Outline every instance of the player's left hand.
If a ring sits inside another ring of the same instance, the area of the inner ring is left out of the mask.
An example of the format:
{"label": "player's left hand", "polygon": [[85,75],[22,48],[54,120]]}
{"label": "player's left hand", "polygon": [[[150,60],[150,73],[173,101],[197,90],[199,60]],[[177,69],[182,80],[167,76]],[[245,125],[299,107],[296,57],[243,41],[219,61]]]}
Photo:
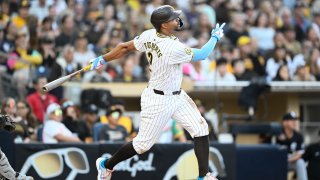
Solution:
{"label": "player's left hand", "polygon": [[224,34],[223,29],[226,23],[223,23],[220,27],[219,23],[217,23],[215,29],[212,30],[211,36],[216,38],[218,42],[223,36],[224,36]]}
{"label": "player's left hand", "polygon": [[107,63],[103,58],[104,57],[100,56],[98,57],[93,59],[88,62],[92,65],[91,66],[90,70],[98,69],[102,66]]}

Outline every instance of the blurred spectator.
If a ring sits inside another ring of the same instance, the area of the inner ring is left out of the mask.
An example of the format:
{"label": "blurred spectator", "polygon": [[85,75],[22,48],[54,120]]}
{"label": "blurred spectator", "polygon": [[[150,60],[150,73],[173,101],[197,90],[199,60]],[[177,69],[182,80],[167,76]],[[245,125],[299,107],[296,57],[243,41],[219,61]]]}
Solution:
{"label": "blurred spectator", "polygon": [[72,16],[69,14],[65,14],[61,19],[61,24],[60,29],[61,32],[58,37],[56,37],[55,41],[56,47],[58,51],[62,50],[63,47],[68,44],[73,44],[75,41],[76,33],[74,27],[74,21],[73,16]]}
{"label": "blurred spectator", "polygon": [[293,17],[291,11],[288,7],[282,7],[279,12],[279,17],[280,15],[281,22],[279,26],[280,29],[284,29],[282,28],[293,26],[292,21],[293,21]]}
{"label": "blurred spectator", "polygon": [[85,32],[81,31],[82,32],[79,32],[76,38],[75,45],[75,49],[73,59],[75,63],[81,64],[81,66],[82,68],[88,65],[89,64],[89,60],[93,59],[96,56],[94,52],[89,49],[88,48],[88,42],[87,37]]}
{"label": "blurred spectator", "polygon": [[5,27],[1,27],[2,31],[4,31],[4,36],[2,41],[1,42],[0,46],[0,50],[4,52],[9,53],[13,51],[15,46],[16,32],[17,32],[16,25],[10,21],[9,21]]}
{"label": "blurred spectator", "polygon": [[85,31],[87,32],[90,27],[88,26],[94,21],[88,22],[87,23],[84,19],[85,11],[86,7],[85,6],[85,2],[81,2],[81,1],[79,2],[75,1],[74,14],[75,28],[77,29],[81,29],[79,30]]}
{"label": "blurred spectator", "polygon": [[105,65],[101,67],[100,68],[93,71],[86,72],[83,77],[82,82],[87,83],[98,83],[111,82],[112,80],[111,76],[105,71],[107,65]]}
{"label": "blurred spectator", "polygon": [[[81,69],[81,65],[78,63],[74,61],[74,47],[70,45],[66,45],[63,49],[61,56],[59,57],[53,67],[51,72],[50,79],[56,79],[60,77],[68,75],[76,71]],[[72,79],[75,81],[79,81],[82,75],[83,74],[79,74],[79,75]]]}
{"label": "blurred spectator", "polygon": [[2,27],[6,26],[10,19],[9,4],[9,0],[4,0],[0,2],[0,6],[1,10],[0,15],[0,26],[4,26]]}
{"label": "blurred spectator", "polygon": [[[108,31],[110,25],[105,23],[102,17],[98,17],[90,27],[89,31],[87,35],[88,41],[89,44],[93,46],[95,52],[101,54],[104,47],[110,39]],[[111,29],[110,30],[111,32]]]}
{"label": "blurred spectator", "polygon": [[[141,68],[136,64],[135,63],[136,54],[132,53],[130,54],[129,54],[122,59],[124,60],[122,63],[122,73],[119,74],[114,80],[114,82],[141,82],[146,80],[141,78]],[[134,72],[136,71],[140,71],[138,73]]]}
{"label": "blurred spectator", "polygon": [[209,5],[208,5],[206,0],[193,0],[194,4],[196,7],[197,11],[201,12],[202,13],[206,14],[206,15],[209,19],[209,25],[212,27],[215,23],[216,25],[216,14],[214,9]]}
{"label": "blurred spectator", "polygon": [[[303,155],[304,160],[308,163],[307,167],[308,179],[311,180],[316,180],[320,179],[320,173],[319,169],[320,165],[320,142],[319,140],[315,143],[313,143],[309,145],[306,149],[305,153]],[[320,135],[320,130],[319,132],[319,137]]]}
{"label": "blurred spectator", "polygon": [[316,81],[316,78],[311,74],[310,73],[309,69],[306,65],[302,65],[297,67],[296,72],[293,78],[294,81]]}
{"label": "blurred spectator", "polygon": [[46,92],[42,91],[42,87],[46,84],[47,84],[47,78],[45,77],[37,77],[33,82],[34,87],[35,91],[26,97],[26,99],[29,104],[32,108],[33,112],[40,123],[43,123],[45,113],[47,108],[49,104],[54,103],[58,103],[58,99],[54,96]]}
{"label": "blurred spectator", "polygon": [[31,106],[25,101],[18,101],[16,107],[17,107],[17,111],[16,113],[21,119],[19,123],[17,123],[22,125],[20,126],[24,129],[25,133],[24,142],[35,141],[36,139],[36,131],[38,123],[36,118],[32,111]]}
{"label": "blurred spectator", "polygon": [[290,81],[290,77],[289,70],[287,65],[280,65],[280,67],[279,67],[276,75],[274,79],[272,80],[275,81]]}
{"label": "blurred spectator", "polygon": [[286,26],[288,27],[284,27],[283,30],[284,36],[286,41],[285,42],[285,46],[288,51],[294,55],[296,55],[302,53],[302,49],[301,45],[296,39],[296,35],[293,27],[291,26]]}
{"label": "blurred spectator", "polygon": [[47,73],[46,72],[46,76],[50,82],[51,81],[55,79],[51,79],[50,75],[53,67],[56,62],[56,59],[57,55],[54,48],[54,38],[53,38],[49,36],[45,36],[40,39],[40,44],[39,50],[43,58],[43,60],[41,66],[43,66],[45,69]]}
{"label": "blurred spectator", "polygon": [[254,76],[260,76],[258,77],[264,76],[266,75],[265,64],[265,60],[255,49],[251,39],[247,36],[240,36],[237,42],[237,46],[240,50],[240,58],[243,59],[243,60],[245,64],[246,70],[253,72]]}
{"label": "blurred spectator", "polygon": [[99,122],[99,118],[98,113],[99,110],[97,106],[93,104],[89,104],[84,107],[83,106],[82,113],[82,120],[86,123],[87,127],[89,130],[90,137],[94,136],[93,135],[93,127],[95,123]]}
{"label": "blurred spectator", "polygon": [[235,76],[231,73],[227,71],[227,60],[223,58],[221,58],[217,60],[216,65],[216,70],[209,74],[210,78],[211,79],[215,81],[223,81],[232,82],[236,81],[236,80]]}
{"label": "blurred spectator", "polygon": [[48,1],[44,0],[39,0],[37,1],[32,1],[31,6],[30,10],[29,8],[29,13],[35,15],[39,20],[40,21],[41,21],[47,16],[49,12],[48,13],[49,5],[50,5]]}
{"label": "blurred spectator", "polygon": [[[290,68],[292,64],[292,62],[290,56],[288,56],[286,48],[283,46],[278,46],[274,48],[274,53],[273,57],[272,57],[267,60],[266,69],[267,72],[270,79],[276,78],[275,77],[276,75],[280,66],[283,65],[287,65],[289,69]],[[290,71],[294,71],[291,69],[288,70]]]}
{"label": "blurred spectator", "polygon": [[259,49],[264,52],[267,50],[275,48],[274,47],[274,45],[273,38],[275,34],[275,30],[271,27],[269,25],[269,19],[268,14],[261,12],[257,15],[255,22],[251,28],[250,26],[249,33],[250,37],[256,39],[258,44]]}
{"label": "blurred spectator", "polygon": [[175,141],[184,143],[185,142],[187,141],[186,137],[184,133],[184,131],[181,125],[176,122],[176,120],[172,119],[170,119],[166,124],[162,130],[161,135],[158,141],[158,143],[171,143]]}
{"label": "blurred spectator", "polygon": [[62,111],[59,105],[55,103],[51,103],[48,107],[46,112],[47,118],[45,121],[43,129],[43,142],[46,143],[71,142],[81,142],[79,138],[75,135],[61,122],[62,120]]}
{"label": "blurred spectator", "polygon": [[85,142],[92,142],[91,136],[90,135],[90,131],[87,126],[85,122],[80,120],[79,113],[76,106],[72,101],[68,100],[67,100],[62,103],[63,118],[62,122],[72,133],[77,135],[80,139],[81,140]]}
{"label": "blurred spectator", "polygon": [[[313,14],[314,20],[312,24],[312,27],[315,31],[319,39],[320,37],[320,11],[318,12],[316,12]],[[319,3],[320,6],[320,1],[318,1]]]}
{"label": "blurred spectator", "polygon": [[150,17],[151,15],[151,13],[157,8],[163,4],[161,0],[152,0],[146,5],[145,10],[146,8],[146,12]]}
{"label": "blurred spectator", "polygon": [[301,42],[306,36],[308,28],[311,26],[311,22],[306,18],[304,13],[306,8],[304,2],[301,0],[297,0],[296,4],[294,6],[293,21],[292,23],[295,28],[296,32],[296,36],[297,40]]}
{"label": "blurred spectator", "polygon": [[310,41],[313,47],[315,47],[320,48],[320,41],[319,41],[320,39],[317,34],[315,30],[311,25],[306,31],[306,41]]}
{"label": "blurred spectator", "polygon": [[[17,31],[15,42],[15,49],[11,54],[10,52],[10,57],[7,61],[8,67],[15,72],[13,72],[13,80],[19,83],[17,85],[19,89],[20,96],[23,97],[26,95],[25,89],[29,82],[32,80],[34,67],[41,64],[43,59],[42,58],[41,54],[35,49],[29,47],[29,39],[30,37],[28,31],[26,27],[25,27]],[[16,59],[21,58],[18,60]]]}
{"label": "blurred spectator", "polygon": [[[128,135],[128,138],[127,139],[131,138],[131,139],[135,137],[136,135],[136,131],[134,128],[134,126],[132,118],[129,116],[124,115],[125,109],[125,107],[124,102],[118,99],[114,99],[112,102],[111,106],[113,109],[117,109],[122,112],[120,113],[121,115],[118,121],[118,125],[119,125],[123,126],[126,130]],[[107,124],[109,121],[107,115],[100,117],[100,122],[103,124]],[[109,107],[107,111],[111,110],[110,109]]]}
{"label": "blurred spectator", "polygon": [[8,98],[4,98],[1,102],[1,113],[6,115],[10,116],[10,117],[14,122],[18,121],[18,118],[16,114],[16,101],[15,99],[11,97],[6,97]]}
{"label": "blurred spectator", "polygon": [[198,17],[198,20],[195,26],[191,27],[195,35],[195,36],[199,36],[199,34],[203,33],[210,34],[212,30],[212,23],[211,25],[210,20],[207,14],[205,13],[200,13]]}
{"label": "blurred spectator", "polygon": [[309,60],[307,61],[310,66],[310,73],[315,76],[315,77],[319,82],[320,78],[320,53],[319,49],[315,48],[312,48],[312,49]]}
{"label": "blurred spectator", "polygon": [[39,30],[38,26],[39,22],[36,16],[32,15],[29,15],[27,19],[27,26],[26,24],[29,34],[30,38],[29,39],[29,48],[36,49],[38,49],[38,36]]}
{"label": "blurred spectator", "polygon": [[39,39],[50,37],[50,38],[54,38],[58,36],[59,35],[59,31],[54,29],[53,28],[54,24],[53,26],[54,21],[52,17],[48,16],[44,18],[41,23],[39,33],[38,31],[38,35]]}
{"label": "blurred spectator", "polygon": [[225,36],[230,40],[233,45],[237,45],[238,39],[242,36],[249,36],[249,34],[246,28],[245,19],[245,15],[241,13],[233,13],[231,17],[231,23],[228,25],[230,26],[229,29],[226,28]]}
{"label": "blurred spectator", "polygon": [[236,59],[232,61],[233,73],[237,81],[249,81],[251,80],[253,76],[252,72],[247,70],[245,67],[244,61],[240,59]]}
{"label": "blurred spectator", "polygon": [[108,123],[103,125],[99,132],[99,136],[98,140],[101,141],[112,141],[110,142],[119,141],[124,141],[126,140],[128,136],[128,132],[127,131],[123,126],[119,125],[119,120],[123,112],[121,109],[116,106],[111,106],[108,110],[106,114],[106,115],[108,119]]}
{"label": "blurred spectator", "polygon": [[95,20],[97,17],[101,16],[101,12],[102,8],[101,10],[102,5],[100,0],[90,0],[92,1],[88,1],[87,4],[85,15],[85,19],[87,22],[91,22]]}
{"label": "blurred spectator", "polygon": [[26,25],[28,16],[29,16],[29,12],[30,4],[29,0],[22,0],[19,2],[18,11],[18,15],[17,15],[12,18],[12,22],[15,24],[18,29],[20,29]]}
{"label": "blurred spectator", "polygon": [[296,128],[296,121],[298,118],[294,112],[290,112],[284,115],[283,114],[282,123],[282,128],[283,126],[282,132],[277,138],[277,144],[278,144],[287,148],[288,158],[288,170],[294,170],[297,174],[297,178],[300,180],[307,180],[306,164],[302,158],[302,156],[304,152],[304,144],[303,137],[300,133],[295,130]]}

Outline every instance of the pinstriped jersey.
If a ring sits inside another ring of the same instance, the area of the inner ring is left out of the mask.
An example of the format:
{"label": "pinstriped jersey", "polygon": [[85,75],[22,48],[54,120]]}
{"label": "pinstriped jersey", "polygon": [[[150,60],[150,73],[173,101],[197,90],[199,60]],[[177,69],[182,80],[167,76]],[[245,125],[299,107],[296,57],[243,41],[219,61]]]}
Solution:
{"label": "pinstriped jersey", "polygon": [[183,75],[182,70],[182,63],[186,63],[191,61],[193,54],[192,50],[179,41],[177,37],[173,36],[167,36],[157,33],[155,29],[145,30],[140,36],[135,37],[133,41],[136,49],[141,52],[145,52],[149,62],[150,68],[150,75],[149,86],[158,90],[167,91],[176,91],[180,90]]}

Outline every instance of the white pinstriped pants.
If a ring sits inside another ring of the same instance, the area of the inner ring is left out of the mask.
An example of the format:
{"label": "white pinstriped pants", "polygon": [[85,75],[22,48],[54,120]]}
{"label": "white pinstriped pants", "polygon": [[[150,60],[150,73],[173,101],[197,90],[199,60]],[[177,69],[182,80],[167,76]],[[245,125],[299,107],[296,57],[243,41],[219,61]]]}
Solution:
{"label": "white pinstriped pants", "polygon": [[153,89],[150,87],[143,90],[141,97],[141,119],[139,127],[139,131],[137,135],[133,140],[133,146],[137,153],[141,154],[149,150],[157,141],[161,134],[163,128],[166,124],[169,119],[172,118],[176,120],[179,123],[189,132],[192,137],[199,137],[209,135],[208,126],[205,120],[201,115],[192,99],[187,95],[185,91],[181,90],[181,93],[178,95],[161,95],[154,93]]}

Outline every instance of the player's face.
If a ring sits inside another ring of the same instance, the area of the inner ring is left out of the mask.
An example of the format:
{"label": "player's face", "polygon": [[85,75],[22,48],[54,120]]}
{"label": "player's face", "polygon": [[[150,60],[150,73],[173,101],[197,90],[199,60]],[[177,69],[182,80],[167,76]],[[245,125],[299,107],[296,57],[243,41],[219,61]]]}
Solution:
{"label": "player's face", "polygon": [[177,19],[174,19],[168,22],[168,28],[171,32],[174,31],[179,31],[179,18],[175,18]]}

